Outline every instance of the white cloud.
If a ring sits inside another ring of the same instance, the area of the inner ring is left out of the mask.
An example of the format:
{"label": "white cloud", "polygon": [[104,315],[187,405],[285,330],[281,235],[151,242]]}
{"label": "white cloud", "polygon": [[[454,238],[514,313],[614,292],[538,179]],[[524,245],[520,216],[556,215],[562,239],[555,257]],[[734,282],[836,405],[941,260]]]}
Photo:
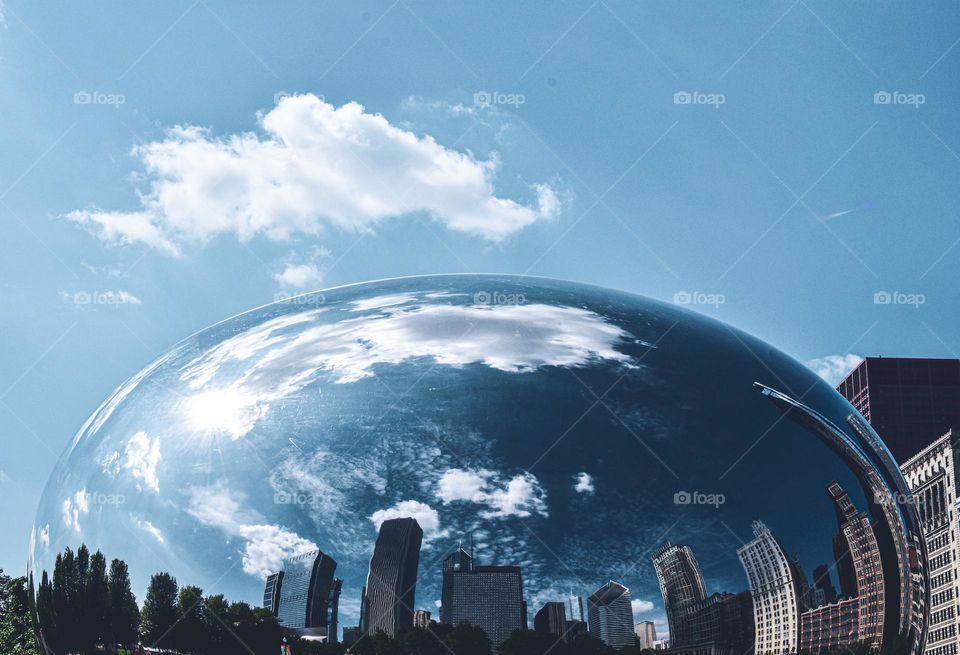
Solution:
{"label": "white cloud", "polygon": [[587,472],[579,472],[574,478],[574,490],[579,493],[593,494],[595,490],[593,478]]}
{"label": "white cloud", "polygon": [[654,610],[654,604],[650,601],[639,599],[632,599],[631,604],[632,610],[634,615],[641,614]]}
{"label": "white cloud", "polygon": [[166,540],[161,530],[155,526],[148,520],[137,520],[137,526],[149,534],[161,544],[164,544]]}
{"label": "white cloud", "polygon": [[39,541],[44,550],[46,550],[49,548],[50,540],[50,525],[46,523],[43,527],[38,530],[38,535]]}
{"label": "white cloud", "polygon": [[78,491],[63,501],[61,506],[63,522],[67,529],[73,529],[76,533],[81,533],[80,518],[80,514],[87,514],[89,511],[89,498],[85,488]]}
{"label": "white cloud", "polygon": [[526,517],[534,513],[547,516],[546,494],[536,477],[528,473],[519,474],[507,480],[486,469],[468,470],[453,468],[444,472],[437,484],[437,498],[446,505],[455,502],[467,502],[484,505],[489,508],[480,514],[484,518],[496,518],[512,516]]}
{"label": "white cloud", "polygon": [[397,518],[415,518],[424,533],[423,540],[425,544],[437,539],[448,536],[448,531],[440,529],[440,522],[438,512],[426,504],[418,501],[409,500],[400,502],[390,508],[376,511],[368,518],[378,531],[384,521]]}
{"label": "white cloud", "polygon": [[159,481],[156,469],[161,458],[159,437],[150,439],[145,432],[139,431],[133,435],[126,445],[124,455],[123,468],[131,473],[132,477],[143,482],[145,486],[155,492],[159,492]]}
{"label": "white cloud", "polygon": [[[325,308],[308,310],[275,318],[225,340],[185,365],[181,377],[191,388],[204,394],[187,401],[185,409],[198,420],[198,428],[219,428],[237,438],[247,433],[272,403],[310,384],[322,370],[331,373],[336,383],[350,383],[371,376],[376,365],[397,364],[418,357],[432,357],[437,363],[456,367],[478,362],[505,372],[528,372],[544,366],[580,366],[596,358],[625,362],[630,359],[614,347],[627,333],[595,313],[579,308],[538,304],[512,305],[420,305],[398,295],[379,299],[379,312],[333,323],[321,323]],[[217,384],[220,369],[227,371],[222,387]],[[305,323],[313,323],[293,331],[289,328]]]}
{"label": "white cloud", "polygon": [[297,264],[287,263],[282,271],[274,275],[274,280],[280,285],[285,288],[294,289],[306,289],[319,287],[322,283],[323,279],[323,275],[316,263],[312,262]]}
{"label": "white cloud", "polygon": [[863,358],[855,354],[846,354],[842,355],[830,355],[810,360],[806,362],[807,367],[809,368],[833,386],[837,385],[857,366],[863,361]]}
{"label": "white cloud", "polygon": [[383,116],[366,112],[364,107],[352,101],[338,108],[311,94],[282,97],[274,108],[259,118],[262,135],[249,132],[217,137],[197,126],[178,126],[169,130],[164,139],[133,147],[132,154],[145,166],[148,185],[141,193],[141,207],[133,211],[111,211],[94,208],[72,211],[65,218],[93,229],[104,240],[111,243],[143,243],[169,255],[179,255],[186,243],[205,243],[219,234],[232,233],[245,242],[258,234],[274,240],[285,240],[296,234],[316,234],[327,227],[349,230],[368,230],[388,218],[421,212],[457,231],[497,241],[538,220],[551,218],[560,210],[556,194],[547,184],[535,185],[536,205],[527,205],[495,195],[493,180],[500,165],[496,155],[487,161],[444,147],[428,135],[421,137],[389,123]]}
{"label": "white cloud", "polygon": [[6,484],[12,482],[12,478],[3,470],[0,470],[0,484]]}
{"label": "white cloud", "polygon": [[258,514],[242,509],[240,502],[244,497],[242,493],[229,490],[221,484],[205,487],[192,487],[187,490],[189,497],[187,512],[202,524],[219,529],[228,536],[241,539],[244,543],[242,567],[247,574],[262,578],[281,569],[283,558],[318,548],[314,543],[281,526],[265,523]]}

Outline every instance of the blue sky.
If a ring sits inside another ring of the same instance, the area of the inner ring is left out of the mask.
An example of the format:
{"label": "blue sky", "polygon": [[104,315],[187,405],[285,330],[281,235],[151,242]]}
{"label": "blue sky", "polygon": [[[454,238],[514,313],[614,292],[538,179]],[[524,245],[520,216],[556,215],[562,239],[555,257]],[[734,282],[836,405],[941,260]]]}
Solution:
{"label": "blue sky", "polygon": [[83,421],[115,387],[181,338],[212,323],[285,294],[370,279],[440,272],[498,272],[548,276],[604,285],[683,304],[736,325],[837,376],[863,354],[956,357],[960,349],[956,268],[960,258],[960,132],[960,19],[956,4],[777,2],[738,8],[710,3],[559,2],[465,6],[404,0],[382,3],[74,2],[3,1],[0,34],[0,338],[0,509],[6,521],[0,567],[23,571],[36,502],[56,459]]}

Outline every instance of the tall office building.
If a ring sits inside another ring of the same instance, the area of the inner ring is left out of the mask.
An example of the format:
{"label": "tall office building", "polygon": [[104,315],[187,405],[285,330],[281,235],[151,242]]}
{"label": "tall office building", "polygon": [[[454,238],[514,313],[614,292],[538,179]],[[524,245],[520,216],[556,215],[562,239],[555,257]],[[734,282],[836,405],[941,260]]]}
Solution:
{"label": "tall office building", "polygon": [[830,570],[826,564],[821,564],[814,568],[813,575],[813,585],[815,589],[819,589],[822,593],[824,601],[818,604],[825,604],[834,603],[837,599],[837,592],[831,581]]}
{"label": "tall office building", "polygon": [[928,446],[949,430],[960,425],[960,359],[927,359],[866,357],[836,388],[868,421],[882,438],[898,462],[903,462]]}
{"label": "tall office building", "polygon": [[834,504],[838,523],[838,532],[834,539],[834,549],[842,592],[845,596],[858,598],[859,611],[857,640],[878,648],[882,643],[884,631],[885,603],[885,586],[881,555],[869,516],[863,512],[859,512],[848,495],[838,483],[832,482],[826,488]]}
{"label": "tall office building", "polygon": [[384,521],[381,525],[370,562],[361,612],[364,631],[370,633],[381,631],[390,636],[394,636],[403,628],[412,626],[420,548],[422,543],[423,531],[414,518],[398,518]]}
{"label": "tall office building", "polygon": [[610,581],[588,597],[588,628],[590,635],[600,640],[615,649],[620,649],[634,644],[633,617],[629,589],[617,582]]}
{"label": "tall office building", "polygon": [[652,557],[660,587],[668,620],[672,647],[686,646],[694,643],[688,618],[694,606],[706,599],[705,585],[699,566],[689,547],[667,543],[659,548]]}
{"label": "tall office building", "polygon": [[414,626],[420,628],[427,629],[431,621],[431,612],[426,610],[419,609],[414,612]]}
{"label": "tall office building", "polygon": [[584,612],[582,596],[570,594],[566,602],[566,613],[569,621],[575,621],[586,622],[586,617]]}
{"label": "tall office building", "polygon": [[903,472],[916,501],[927,549],[930,587],[929,620],[925,650],[925,655],[956,655],[960,649],[960,538],[960,480],[957,475],[960,462],[960,436],[951,430],[903,464]]}
{"label": "tall office building", "polygon": [[291,629],[301,634],[325,638],[329,641],[336,641],[337,605],[331,600],[339,597],[339,586],[333,577],[337,565],[334,560],[320,550],[313,550],[285,559],[279,603],[278,622],[285,628]]}
{"label": "tall office building", "polygon": [[654,644],[657,640],[655,625],[652,621],[643,621],[636,624],[634,629],[638,645],[643,649],[654,649]]}
{"label": "tall office building", "polygon": [[534,618],[534,627],[535,631],[548,634],[552,634],[560,638],[566,638],[567,630],[567,622],[564,602],[547,602],[536,614]]}
{"label": "tall office building", "polygon": [[444,560],[441,599],[441,623],[454,626],[466,621],[483,629],[491,641],[493,648],[496,652],[514,630],[527,629],[526,606],[524,601],[521,569],[514,566],[475,566],[471,555],[460,548]]}
{"label": "tall office building", "polygon": [[756,519],[753,523],[754,539],[740,548],[737,552],[746,573],[753,602],[755,633],[755,655],[781,655],[797,652],[799,631],[798,595],[791,565],[782,548],[765,524]]}
{"label": "tall office building", "polygon": [[262,607],[271,611],[275,617],[278,614],[280,602],[280,594],[282,586],[283,575],[283,571],[268,575],[265,585]]}

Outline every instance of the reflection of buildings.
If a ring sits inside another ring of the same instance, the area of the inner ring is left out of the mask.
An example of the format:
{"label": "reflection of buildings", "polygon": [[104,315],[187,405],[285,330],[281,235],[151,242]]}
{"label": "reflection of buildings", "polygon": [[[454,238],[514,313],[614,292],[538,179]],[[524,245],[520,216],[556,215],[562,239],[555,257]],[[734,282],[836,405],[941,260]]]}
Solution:
{"label": "reflection of buildings", "polygon": [[838,385],[838,390],[870,423],[881,436],[897,461],[902,463],[935,441],[952,427],[960,426],[960,359],[867,358]]}
{"label": "reflection of buildings", "polygon": [[428,629],[431,619],[431,612],[426,610],[416,610],[414,613],[413,622],[414,626],[419,628]]}
{"label": "reflection of buildings", "polygon": [[[834,505],[838,524],[838,531],[833,540],[834,549],[842,596],[839,601],[825,603],[803,612],[800,618],[800,648],[814,653],[845,647],[858,642],[867,644],[878,650],[882,643],[885,617],[885,585],[880,551],[868,515],[857,510],[849,496],[838,483],[832,482],[826,488]],[[827,568],[822,565],[817,570],[819,578],[818,583],[835,595]]]}
{"label": "reflection of buildings", "polygon": [[845,419],[852,432],[842,430],[823,415],[804,404],[776,390],[759,383],[753,384],[788,417],[814,434],[839,455],[857,477],[869,504],[869,515],[877,519],[874,531],[883,564],[885,595],[884,644],[891,643],[899,636],[905,637],[911,642],[910,654],[917,655],[922,647],[925,633],[927,587],[924,573],[925,559],[918,515],[911,503],[898,503],[896,498],[908,498],[910,492],[896,464],[874,430],[854,411]]}
{"label": "reflection of buildings", "polygon": [[791,564],[777,541],[767,527],[761,521],[754,521],[753,526],[755,538],[737,551],[748,578],[753,603],[755,627],[755,655],[778,655],[797,652],[799,628],[798,594]]}
{"label": "reflection of buildings", "polygon": [[527,625],[526,608],[523,597],[523,588],[520,568],[513,566],[475,566],[471,555],[459,548],[444,560],[441,602],[441,624],[456,625],[465,621],[482,628],[490,639],[494,650],[498,649],[514,630],[525,629]]}
{"label": "reflection of buildings", "polygon": [[336,641],[337,611],[341,580],[334,580],[336,562],[320,550],[313,550],[285,559],[279,598],[278,621],[283,627],[292,629],[302,634],[324,638],[331,642]]}
{"label": "reflection of buildings", "polygon": [[[717,593],[707,596],[701,572],[690,548],[668,543],[658,549],[653,558],[668,619],[672,652],[711,655],[734,653],[738,655],[748,649],[753,641],[753,613],[750,595],[746,593],[740,594]],[[650,623],[648,643],[652,643],[657,638]]]}
{"label": "reflection of buildings", "polygon": [[534,627],[535,631],[543,633],[550,634],[565,638],[567,630],[567,622],[566,617],[565,604],[561,602],[547,602],[536,614],[534,618]]}
{"label": "reflection of buildings", "polygon": [[629,590],[620,583],[610,581],[588,597],[588,627],[590,635],[602,641],[613,648],[618,649],[634,644],[633,621],[633,615]]}
{"label": "reflection of buildings", "polygon": [[653,560],[661,590],[668,620],[671,640],[674,647],[689,645],[693,643],[687,618],[693,605],[704,601],[706,597],[705,587],[699,567],[689,547],[667,543],[656,551]]}
{"label": "reflection of buildings", "polygon": [[960,636],[957,631],[960,619],[960,508],[957,466],[960,461],[960,443],[953,432],[948,432],[903,464],[903,471],[916,503],[927,548],[930,582],[929,610],[930,614],[925,654],[930,655],[955,655],[960,649]]}
{"label": "reflection of buildings", "polygon": [[638,645],[643,649],[654,649],[654,644],[657,640],[655,626],[652,621],[643,621],[635,624],[635,633]]}
{"label": "reflection of buildings", "polygon": [[265,585],[263,600],[263,608],[267,609],[272,612],[275,617],[278,614],[280,601],[280,594],[284,572],[282,571],[268,575]]}
{"label": "reflection of buildings", "polygon": [[422,542],[423,531],[414,518],[398,518],[384,521],[381,525],[370,562],[361,612],[363,619],[361,626],[364,632],[371,633],[381,631],[390,636],[395,636],[399,630],[412,625],[420,547]]}
{"label": "reflection of buildings", "polygon": [[825,564],[820,564],[813,570],[814,586],[815,592],[818,592],[816,606],[832,603],[837,600],[837,592],[832,583],[830,578],[829,567]]}
{"label": "reflection of buildings", "polygon": [[884,579],[879,548],[868,516],[856,509],[847,493],[834,481],[826,488],[835,505],[839,530],[834,539],[834,549],[842,594],[851,598],[857,597],[859,602],[858,640],[879,648],[882,642],[885,611]]}

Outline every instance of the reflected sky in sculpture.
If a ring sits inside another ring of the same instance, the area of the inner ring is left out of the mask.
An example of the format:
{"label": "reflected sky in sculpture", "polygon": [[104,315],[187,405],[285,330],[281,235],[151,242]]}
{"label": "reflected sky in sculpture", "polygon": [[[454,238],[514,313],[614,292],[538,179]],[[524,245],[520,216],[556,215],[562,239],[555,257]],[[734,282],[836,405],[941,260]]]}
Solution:
{"label": "reflected sky in sculpture", "polygon": [[[650,557],[667,540],[692,546],[710,591],[744,591],[748,584],[735,552],[750,536],[750,519],[761,518],[809,574],[817,564],[833,562],[831,539],[837,526],[825,485],[838,480],[864,512],[868,500],[856,476],[830,447],[758,392],[755,381],[802,401],[844,430],[879,467],[880,459],[847,423],[851,407],[812,372],[755,338],[699,315],[621,292],[545,280],[489,276],[441,276],[392,280],[333,289],[258,308],[190,336],[121,387],[85,423],[47,486],[33,532],[31,564],[36,579],[60,549],[82,542],[128,561],[139,598],[151,573],[163,569],[210,592],[259,603],[264,576],[280,567],[283,558],[316,546],[333,557],[344,579],[340,625],[355,625],[366,568],[380,522],[413,515],[425,531],[416,604],[436,612],[442,558],[461,540],[474,545],[479,563],[522,566],[530,614],[546,601],[563,599],[572,591],[585,597],[612,578],[630,587],[638,619],[663,621],[662,602]],[[699,504],[695,493],[721,495],[723,503]]]}

